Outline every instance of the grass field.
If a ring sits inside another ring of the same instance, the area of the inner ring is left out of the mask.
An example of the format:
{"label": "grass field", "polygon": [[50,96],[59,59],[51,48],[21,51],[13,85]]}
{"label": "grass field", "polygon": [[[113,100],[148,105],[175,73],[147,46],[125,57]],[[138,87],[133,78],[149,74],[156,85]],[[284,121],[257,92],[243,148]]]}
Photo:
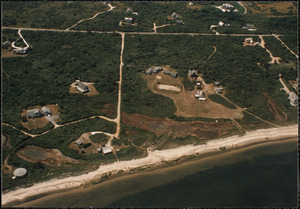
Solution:
{"label": "grass field", "polygon": [[219,103],[225,106],[226,107],[233,109],[236,109],[236,106],[235,106],[230,103],[225,99],[219,95],[215,94],[211,95],[208,96],[208,97],[215,102]]}

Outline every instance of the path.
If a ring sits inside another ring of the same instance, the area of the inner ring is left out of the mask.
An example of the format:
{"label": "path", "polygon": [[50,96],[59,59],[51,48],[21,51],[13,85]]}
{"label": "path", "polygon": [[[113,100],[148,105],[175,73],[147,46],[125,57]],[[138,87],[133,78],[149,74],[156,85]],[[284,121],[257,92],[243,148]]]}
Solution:
{"label": "path", "polygon": [[85,18],[80,20],[76,23],[70,27],[66,29],[65,30],[67,31],[76,26],[80,23],[87,20],[91,20],[98,16],[100,14],[111,11],[112,10],[116,7],[114,6],[113,6],[109,3],[107,4],[110,8],[109,10],[96,13],[93,17],[87,18]]}
{"label": "path", "polygon": [[245,10],[243,14],[246,14],[247,13],[247,9],[243,4],[242,2],[236,2],[241,5]]}
{"label": "path", "polygon": [[262,121],[276,127],[281,127],[275,124],[265,120],[259,117],[248,111],[244,108],[242,108],[229,100],[228,98],[221,94],[218,94],[221,96],[225,99],[230,103],[237,107],[238,108],[243,109],[243,111]]}
{"label": "path", "polygon": [[245,134],[246,132],[244,129],[235,119],[231,118],[232,121],[236,124],[237,128],[239,128],[241,131],[241,136]]}
{"label": "path", "polygon": [[120,33],[122,38],[121,48],[120,57],[119,75],[119,77],[120,77],[118,82],[119,86],[118,99],[117,116],[115,120],[117,121],[115,121],[117,125],[116,129],[116,133],[114,135],[115,138],[119,139],[120,131],[121,112],[121,96],[122,78],[122,68],[124,64],[123,63],[123,55],[124,47],[125,37],[125,33]]}
{"label": "path", "polygon": [[270,51],[266,48],[265,47],[265,42],[262,36],[263,35],[259,35],[259,37],[261,40],[260,44],[258,45],[261,46],[263,48],[269,53],[271,60],[269,63],[272,64],[276,63],[279,64],[281,59],[280,57],[274,57]]}
{"label": "path", "polygon": [[160,26],[156,26],[156,24],[154,21],[153,26],[154,33],[157,33],[157,28],[160,28],[165,27],[170,25],[172,24],[165,24]]}
{"label": "path", "polygon": [[288,95],[290,92],[289,88],[288,88],[282,79],[280,75],[279,80],[283,86],[283,88]]}
{"label": "path", "polygon": [[272,35],[280,41],[290,52],[296,56],[296,58],[299,58],[297,54],[288,47],[278,36],[279,35],[273,34]]}

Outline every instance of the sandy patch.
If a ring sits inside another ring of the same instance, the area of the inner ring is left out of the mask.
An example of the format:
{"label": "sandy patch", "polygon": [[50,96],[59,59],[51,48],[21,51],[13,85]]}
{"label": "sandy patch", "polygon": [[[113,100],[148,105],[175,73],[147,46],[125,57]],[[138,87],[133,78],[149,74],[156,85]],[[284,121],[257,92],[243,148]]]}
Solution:
{"label": "sandy patch", "polygon": [[170,85],[158,84],[157,87],[158,89],[165,90],[169,91],[180,92],[181,90],[179,87]]}
{"label": "sandy patch", "polygon": [[[62,166],[63,164],[72,163],[77,163],[78,161],[64,155],[57,149],[46,149],[36,146],[26,146],[17,152],[17,155],[21,158],[27,161],[36,163],[37,162],[43,163],[50,166]],[[34,159],[34,157],[30,156],[28,156],[25,154],[27,149],[30,149],[36,151],[36,152],[40,152],[41,156],[39,156],[39,158]]]}
{"label": "sandy patch", "polygon": [[77,89],[75,84],[77,83],[75,82],[74,82],[70,85],[69,92],[70,93],[76,93],[85,94],[83,95],[91,96],[98,95],[99,93],[96,89],[93,84],[95,83],[81,82],[82,83],[89,87],[90,91],[85,93],[83,93],[78,90]]}

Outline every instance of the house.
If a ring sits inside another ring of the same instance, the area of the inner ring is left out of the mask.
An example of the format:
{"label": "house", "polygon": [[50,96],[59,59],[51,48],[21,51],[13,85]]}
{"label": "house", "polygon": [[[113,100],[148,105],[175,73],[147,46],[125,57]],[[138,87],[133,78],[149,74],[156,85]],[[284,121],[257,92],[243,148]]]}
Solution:
{"label": "house", "polygon": [[153,73],[157,74],[159,72],[163,70],[163,68],[161,67],[155,67],[153,71]]}
{"label": "house", "polygon": [[103,146],[102,148],[102,152],[104,155],[107,154],[112,153],[112,148],[109,146]]}
{"label": "house", "polygon": [[42,117],[42,115],[39,109],[34,109],[32,110],[27,110],[26,114],[27,116],[27,118],[37,118]]}
{"label": "house", "polygon": [[224,88],[220,87],[218,88],[214,88],[214,89],[217,94],[221,94],[223,89]]}
{"label": "house", "polygon": [[202,91],[196,91],[195,97],[199,100],[201,101],[205,101],[206,100],[205,93]]}
{"label": "house", "polygon": [[97,152],[100,153],[102,152],[102,148],[100,146],[98,149],[97,147]]}
{"label": "house", "polygon": [[180,20],[177,20],[176,23],[178,25],[184,25],[184,21]]}
{"label": "house", "polygon": [[146,75],[151,75],[153,73],[154,69],[150,68],[146,70]]}
{"label": "house", "polygon": [[245,44],[246,43],[250,44],[253,43],[253,38],[246,38],[245,40]]}
{"label": "house", "polygon": [[236,8],[235,10],[234,8],[233,13],[239,13],[239,12]]}
{"label": "house", "polygon": [[76,147],[77,145],[78,147],[83,145],[83,140],[80,139],[76,141],[75,143]]}
{"label": "house", "polygon": [[231,25],[227,23],[224,24],[225,27],[229,27]]}
{"label": "house", "polygon": [[16,49],[15,48],[13,53],[16,54],[26,54],[27,53],[27,49],[19,48]]}
{"label": "house", "polygon": [[44,116],[51,115],[52,114],[49,108],[45,106],[41,109],[41,114]]}
{"label": "house", "polygon": [[221,27],[223,27],[224,26],[224,22],[221,21],[217,24]]}
{"label": "house", "polygon": [[12,44],[8,41],[5,41],[2,45],[3,48],[6,49],[10,47],[11,45]]}
{"label": "house", "polygon": [[221,84],[218,82],[214,82],[215,87],[216,86],[219,86]]}
{"label": "house", "polygon": [[171,72],[167,70],[166,69],[163,73],[167,75],[171,75]]}
{"label": "house", "polygon": [[171,16],[174,18],[179,18],[179,17],[174,11]]}
{"label": "house", "polygon": [[253,24],[245,24],[247,25],[243,27],[243,29],[252,30],[256,30],[256,29]]}
{"label": "house", "polygon": [[132,10],[129,8],[128,7],[125,13],[129,14],[132,13]]}
{"label": "house", "polygon": [[132,24],[130,23],[133,23],[133,21],[132,17],[125,17],[124,20],[124,22]]}
{"label": "house", "polygon": [[76,81],[78,85],[76,86],[77,90],[83,93],[89,92],[90,91],[89,87],[84,84],[78,80]]}
{"label": "house", "polygon": [[195,3],[191,2],[190,1],[189,6],[194,6],[194,4]]}
{"label": "house", "polygon": [[198,76],[197,71],[195,70],[189,70],[188,73],[189,76],[193,78],[197,78]]}
{"label": "house", "polygon": [[289,95],[288,99],[290,100],[290,104],[293,106],[297,106],[298,104],[298,97],[294,92],[290,92]]}
{"label": "house", "polygon": [[234,6],[230,4],[224,4],[221,6],[225,9],[233,10],[234,8]]}

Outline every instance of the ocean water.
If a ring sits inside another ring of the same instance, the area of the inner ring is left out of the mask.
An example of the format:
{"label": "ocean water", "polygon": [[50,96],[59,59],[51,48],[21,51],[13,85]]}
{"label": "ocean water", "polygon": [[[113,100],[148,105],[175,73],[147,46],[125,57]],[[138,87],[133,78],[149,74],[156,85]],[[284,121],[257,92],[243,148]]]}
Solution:
{"label": "ocean water", "polygon": [[258,145],[247,148],[221,154],[216,156],[208,156],[201,159],[166,168],[129,175],[114,179],[86,188],[77,189],[70,191],[47,196],[19,205],[20,206],[57,206],[91,206],[114,207],[124,206],[129,207],[142,207],[149,206],[156,207],[160,206],[167,207],[257,207],[296,207],[298,202],[297,198],[298,172],[297,139],[276,143],[272,143],[264,145]]}

